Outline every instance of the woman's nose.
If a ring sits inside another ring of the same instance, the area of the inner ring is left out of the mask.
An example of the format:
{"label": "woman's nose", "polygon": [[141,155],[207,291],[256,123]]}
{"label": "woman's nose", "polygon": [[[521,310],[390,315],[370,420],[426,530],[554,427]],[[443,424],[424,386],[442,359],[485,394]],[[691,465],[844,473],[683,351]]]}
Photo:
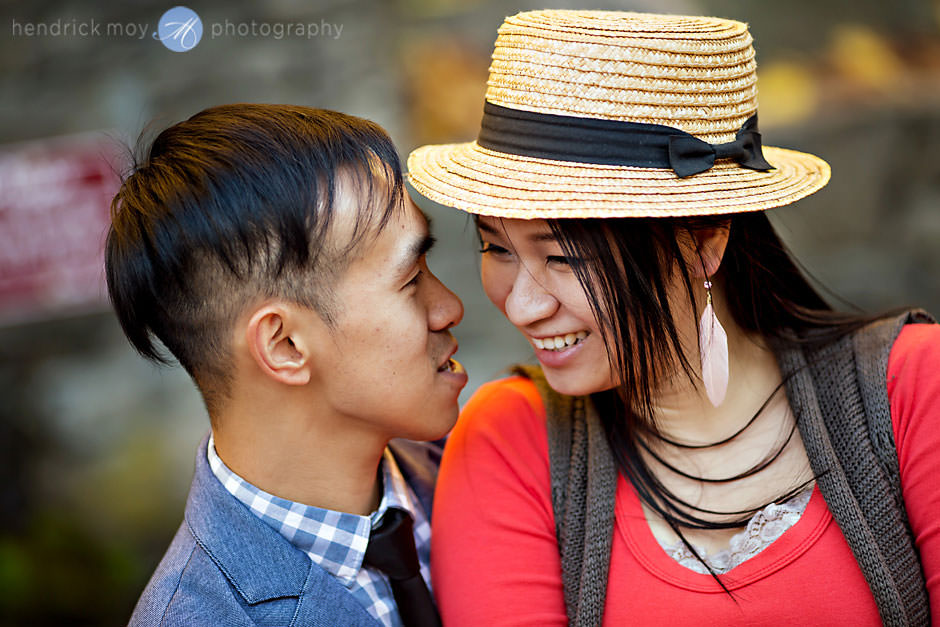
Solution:
{"label": "woman's nose", "polygon": [[524,265],[520,264],[515,280],[505,302],[505,310],[507,318],[517,327],[523,327],[552,316],[558,308],[559,302],[531,273]]}

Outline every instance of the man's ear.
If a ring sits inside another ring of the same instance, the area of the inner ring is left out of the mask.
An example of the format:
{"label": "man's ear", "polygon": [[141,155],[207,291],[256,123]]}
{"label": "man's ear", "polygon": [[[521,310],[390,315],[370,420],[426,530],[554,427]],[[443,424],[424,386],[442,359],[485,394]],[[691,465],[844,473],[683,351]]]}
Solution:
{"label": "man's ear", "polygon": [[692,230],[691,234],[693,242],[691,248],[684,250],[691,277],[704,279],[715,275],[719,268],[728,243],[730,232],[730,226],[716,227]]}
{"label": "man's ear", "polygon": [[251,316],[246,327],[246,341],[250,353],[260,370],[277,381],[289,385],[305,385],[311,380],[312,374],[313,358],[310,352],[311,343],[308,334],[308,326],[315,315],[293,304],[275,302],[262,305]]}

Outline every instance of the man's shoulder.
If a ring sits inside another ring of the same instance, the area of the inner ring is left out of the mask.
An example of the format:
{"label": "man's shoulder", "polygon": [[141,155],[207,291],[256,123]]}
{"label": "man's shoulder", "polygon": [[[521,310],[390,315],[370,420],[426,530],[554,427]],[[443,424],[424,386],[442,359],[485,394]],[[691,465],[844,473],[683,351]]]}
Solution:
{"label": "man's shoulder", "polygon": [[183,522],[141,596],[129,623],[131,627],[180,626],[275,626],[316,624],[375,625],[374,621],[341,584],[273,529],[254,515],[219,483],[209,468],[204,451],[207,443],[203,439],[196,461],[196,468]]}
{"label": "man's shoulder", "polygon": [[[289,624],[310,569],[308,558],[294,549],[279,535],[254,516],[222,487],[209,468],[205,454],[207,442],[204,438],[197,451],[196,466],[183,521],[137,603],[129,624],[133,627],[170,626]],[[275,622],[257,621],[259,608],[266,619],[271,618]]]}
{"label": "man's shoulder", "polygon": [[[311,564],[303,586],[295,592],[284,596],[269,594],[260,597],[247,581],[248,588],[241,589],[239,579],[226,571],[195,538],[188,524],[184,522],[139,599],[129,623],[129,627],[215,627],[219,625],[234,627],[282,627],[292,624],[340,624],[354,626],[378,625],[341,585],[322,569]],[[275,565],[263,545],[250,552],[257,559],[261,570]]]}
{"label": "man's shoulder", "polygon": [[130,627],[201,625],[255,625],[253,621],[247,616],[224,575],[195,540],[185,521],[181,526],[139,599],[129,623]]}
{"label": "man's shoulder", "polygon": [[[327,574],[316,566],[312,567],[311,580],[323,579],[305,595],[302,589],[283,597],[272,595],[259,599],[255,598],[251,591],[239,589],[239,585],[195,538],[188,524],[184,521],[139,599],[129,623],[129,627],[207,627],[221,625],[236,627],[289,625],[297,614],[301,598],[307,595],[305,613],[319,616],[328,615],[335,611],[339,616],[348,611],[344,603],[338,603]],[[268,560],[263,547],[257,547],[252,553],[263,561]],[[273,565],[263,564],[262,569]]]}

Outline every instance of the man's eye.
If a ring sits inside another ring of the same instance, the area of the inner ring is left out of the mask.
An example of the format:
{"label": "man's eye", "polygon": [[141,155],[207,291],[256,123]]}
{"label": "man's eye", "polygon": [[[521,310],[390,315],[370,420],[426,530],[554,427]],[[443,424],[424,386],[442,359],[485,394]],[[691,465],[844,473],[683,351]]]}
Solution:
{"label": "man's eye", "polygon": [[406,287],[409,287],[417,285],[421,276],[422,276],[423,272],[419,270],[411,280],[410,280],[406,283]]}

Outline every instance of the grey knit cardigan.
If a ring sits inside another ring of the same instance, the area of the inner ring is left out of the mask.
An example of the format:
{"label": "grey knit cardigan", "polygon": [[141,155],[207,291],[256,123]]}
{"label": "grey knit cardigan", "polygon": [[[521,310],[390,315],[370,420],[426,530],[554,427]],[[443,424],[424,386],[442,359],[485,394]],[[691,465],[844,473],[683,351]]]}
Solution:
{"label": "grey knit cardigan", "polygon": [[[897,457],[886,388],[887,363],[890,349],[904,324],[934,321],[927,313],[916,309],[896,318],[881,320],[835,342],[811,351],[798,347],[774,346],[778,362],[787,381],[786,389],[819,489],[861,568],[875,598],[883,624],[891,626],[931,624],[924,577],[903,502]],[[551,490],[562,569],[563,588],[570,624],[579,627],[599,626],[602,621],[612,537],[617,470],[601,424],[590,398],[558,395],[547,383],[539,367],[517,366],[515,372],[534,380],[546,407],[551,473]]]}

